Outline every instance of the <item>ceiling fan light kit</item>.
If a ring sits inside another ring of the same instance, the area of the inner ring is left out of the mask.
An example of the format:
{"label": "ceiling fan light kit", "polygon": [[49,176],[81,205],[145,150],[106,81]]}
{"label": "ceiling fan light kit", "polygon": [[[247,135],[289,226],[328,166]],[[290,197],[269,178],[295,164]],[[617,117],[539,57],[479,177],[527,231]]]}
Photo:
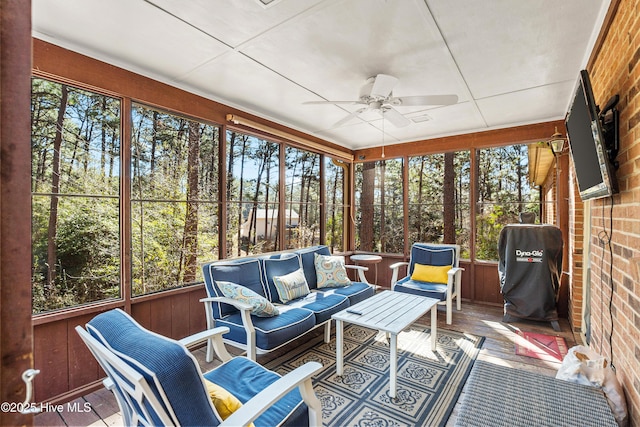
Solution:
{"label": "ceiling fan light kit", "polygon": [[333,127],[339,127],[345,124],[361,114],[368,111],[375,111],[387,118],[395,127],[403,127],[409,125],[411,121],[393,107],[410,106],[449,105],[458,103],[458,96],[453,94],[439,95],[424,95],[397,97],[393,96],[393,89],[398,82],[398,78],[385,74],[379,74],[368,78],[359,91],[359,99],[354,101],[315,101],[305,102],[305,104],[330,104],[339,105],[343,104],[360,105],[364,105],[364,107],[358,109],[336,123]]}

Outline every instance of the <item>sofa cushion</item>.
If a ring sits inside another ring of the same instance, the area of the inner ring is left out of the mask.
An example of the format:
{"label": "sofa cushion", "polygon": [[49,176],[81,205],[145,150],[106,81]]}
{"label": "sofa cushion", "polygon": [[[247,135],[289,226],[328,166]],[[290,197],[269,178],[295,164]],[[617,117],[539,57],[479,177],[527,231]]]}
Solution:
{"label": "sofa cushion", "polygon": [[245,303],[252,305],[251,313],[260,317],[271,317],[279,314],[278,309],[268,300],[249,289],[231,282],[223,281],[220,280],[215,283],[226,297]]}
{"label": "sofa cushion", "polygon": [[330,319],[333,314],[349,307],[350,306],[349,299],[345,296],[327,292],[312,292],[304,298],[297,299],[288,303],[286,307],[291,307],[302,308],[314,312],[316,325],[324,322]]}
{"label": "sofa cushion", "polygon": [[312,290],[317,288],[317,281],[315,265],[315,254],[324,255],[332,255],[328,247],[324,245],[317,245],[319,246],[314,246],[297,250],[295,252],[299,257],[310,289]]}
{"label": "sofa cushion", "polygon": [[277,303],[285,303],[279,297],[279,293],[274,282],[273,277],[276,276],[281,277],[291,273],[295,272],[301,268],[300,258],[294,253],[286,253],[276,257],[265,258],[261,260],[263,267],[263,280],[270,293],[270,301]]}
{"label": "sofa cushion", "polygon": [[350,284],[351,282],[347,275],[346,269],[344,266],[344,257],[321,255],[316,253],[314,254],[315,262],[314,260],[317,282],[317,288],[325,288],[342,287]]}
{"label": "sofa cushion", "polygon": [[[256,258],[239,258],[237,259],[218,261],[203,265],[203,273],[205,281],[205,286],[209,297],[220,297],[224,295],[216,284],[216,281],[226,281],[241,285],[266,298],[271,301],[269,291],[263,280],[261,261]],[[238,311],[233,305],[217,303],[213,305],[214,317],[218,318]]]}
{"label": "sofa cushion", "polygon": [[375,291],[375,288],[368,284],[360,282],[353,282],[349,285],[344,287],[336,288],[320,288],[316,291],[331,294],[335,294],[345,296],[349,298],[350,305],[353,305],[370,297],[374,295]]}
{"label": "sofa cushion", "polygon": [[451,268],[451,265],[439,266],[425,265],[416,263],[414,266],[414,270],[411,276],[411,280],[434,283],[439,283],[446,284],[448,281],[448,273]]}
{"label": "sofa cushion", "polygon": [[[206,379],[217,384],[223,384],[228,391],[238,398],[240,402],[244,404],[255,395],[280,378],[278,374],[265,369],[244,357],[235,357],[228,362],[205,374]],[[271,426],[290,425],[294,426],[307,425],[309,421],[307,407],[304,403],[297,387],[296,387],[259,416],[253,423],[257,426]],[[250,378],[250,381],[238,381],[238,378]],[[287,421],[283,425],[281,420],[288,417]]]}
{"label": "sofa cushion", "polygon": [[[268,351],[273,349],[307,332],[316,326],[315,314],[311,310],[290,307],[279,307],[280,315],[272,317],[252,317],[252,322],[255,329],[256,337],[256,347],[261,350]],[[247,344],[246,331],[243,326],[241,314],[237,312],[216,320],[216,326],[229,326],[230,332],[224,335],[225,339],[242,344]]]}
{"label": "sofa cushion", "polygon": [[279,298],[282,303],[286,303],[295,299],[307,296],[310,291],[303,271],[301,268],[282,276],[273,276],[273,281],[275,285]]}

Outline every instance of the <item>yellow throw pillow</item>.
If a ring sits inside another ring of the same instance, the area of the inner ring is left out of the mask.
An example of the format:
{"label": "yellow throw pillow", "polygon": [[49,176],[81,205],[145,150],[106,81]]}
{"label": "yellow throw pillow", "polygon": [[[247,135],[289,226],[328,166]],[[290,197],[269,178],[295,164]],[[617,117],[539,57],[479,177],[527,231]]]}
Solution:
{"label": "yellow throw pillow", "polygon": [[429,265],[415,264],[414,269],[410,279],[423,282],[440,283],[446,284],[448,281],[448,271],[452,268],[449,265],[445,266],[433,266]]}
{"label": "yellow throw pillow", "polygon": [[[242,403],[232,394],[222,387],[205,379],[205,383],[210,397],[218,413],[223,421],[236,411],[242,407]],[[252,422],[248,427],[255,427]]]}

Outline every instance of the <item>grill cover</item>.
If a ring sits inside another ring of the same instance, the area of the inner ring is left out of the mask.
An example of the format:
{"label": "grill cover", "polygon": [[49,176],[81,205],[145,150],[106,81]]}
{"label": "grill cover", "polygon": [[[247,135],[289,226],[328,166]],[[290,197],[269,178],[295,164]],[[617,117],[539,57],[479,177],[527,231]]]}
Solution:
{"label": "grill cover", "polygon": [[557,226],[542,224],[512,224],[504,227],[501,231],[498,244],[499,256],[499,273],[501,290],[505,303],[505,314],[524,319],[551,321],[558,320],[556,304],[558,298],[562,268],[562,260],[563,244],[561,231]]}

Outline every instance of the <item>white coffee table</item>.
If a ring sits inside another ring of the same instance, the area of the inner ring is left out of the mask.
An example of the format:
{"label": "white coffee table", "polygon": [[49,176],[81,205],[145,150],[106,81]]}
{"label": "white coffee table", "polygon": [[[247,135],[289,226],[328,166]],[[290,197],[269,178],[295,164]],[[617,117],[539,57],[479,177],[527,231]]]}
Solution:
{"label": "white coffee table", "polygon": [[439,300],[431,298],[386,290],[335,314],[331,316],[336,322],[336,362],[338,375],[343,375],[343,323],[345,322],[381,331],[390,335],[390,396],[395,399],[397,388],[397,335],[426,313],[431,310],[431,349],[435,352],[437,340],[437,304]]}

